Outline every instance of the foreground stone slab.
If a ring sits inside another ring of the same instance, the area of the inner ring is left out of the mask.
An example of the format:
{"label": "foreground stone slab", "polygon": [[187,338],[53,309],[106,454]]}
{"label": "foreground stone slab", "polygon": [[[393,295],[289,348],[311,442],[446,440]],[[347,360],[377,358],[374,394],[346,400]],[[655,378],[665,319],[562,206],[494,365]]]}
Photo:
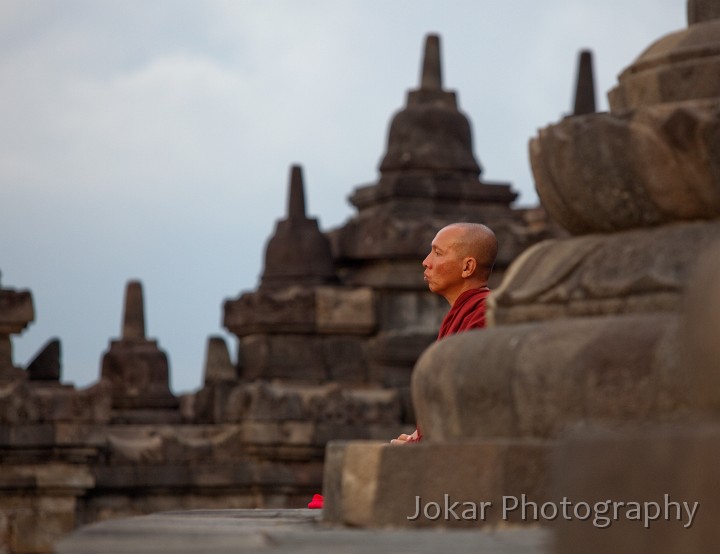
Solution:
{"label": "foreground stone slab", "polygon": [[517,499],[526,498],[541,503],[547,499],[551,442],[529,439],[433,443],[424,442],[405,446],[393,446],[385,442],[352,441],[330,443],[327,448],[324,473],[325,521],[360,527],[401,527],[415,529],[426,527],[458,527],[475,529],[512,523],[525,524],[518,511],[510,508]]}
{"label": "foreground stone slab", "polygon": [[505,529],[488,532],[459,530],[453,531],[419,530],[363,530],[331,527],[321,522],[321,510],[205,510],[160,513],[141,517],[108,521],[84,527],[57,543],[55,549],[55,554],[155,554],[162,552],[177,554],[201,553],[208,554],[269,553],[387,554],[391,553],[428,554],[447,552],[462,554],[544,554],[552,552],[551,537],[547,531],[540,529]]}

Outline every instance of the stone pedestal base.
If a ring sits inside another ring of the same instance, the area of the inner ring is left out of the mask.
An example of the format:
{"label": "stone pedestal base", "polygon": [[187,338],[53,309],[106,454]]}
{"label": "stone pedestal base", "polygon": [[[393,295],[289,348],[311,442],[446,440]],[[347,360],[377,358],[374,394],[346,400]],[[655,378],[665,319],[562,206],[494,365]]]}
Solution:
{"label": "stone pedestal base", "polygon": [[324,481],[325,508],[324,519],[329,522],[359,527],[464,527],[475,528],[506,523],[523,523],[519,509],[508,509],[523,498],[541,504],[547,497],[549,454],[552,443],[533,440],[495,440],[449,443],[423,443],[393,447],[386,442],[334,442],[329,444],[326,453]]}

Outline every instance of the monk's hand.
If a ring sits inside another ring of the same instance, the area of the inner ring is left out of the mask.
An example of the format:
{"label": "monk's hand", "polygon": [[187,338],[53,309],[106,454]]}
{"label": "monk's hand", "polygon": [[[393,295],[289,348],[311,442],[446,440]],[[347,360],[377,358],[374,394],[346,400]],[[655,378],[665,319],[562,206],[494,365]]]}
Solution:
{"label": "monk's hand", "polygon": [[416,429],[411,435],[404,434],[400,434],[396,439],[393,439],[389,442],[393,445],[404,445],[409,443],[409,441],[417,440],[418,433]]}

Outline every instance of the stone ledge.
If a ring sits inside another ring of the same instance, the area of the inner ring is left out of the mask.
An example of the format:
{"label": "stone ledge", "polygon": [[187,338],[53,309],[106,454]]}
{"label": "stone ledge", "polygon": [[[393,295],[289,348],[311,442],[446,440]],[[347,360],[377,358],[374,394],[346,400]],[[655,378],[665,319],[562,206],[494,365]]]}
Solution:
{"label": "stone ledge", "polygon": [[505,529],[489,532],[468,531],[402,530],[387,531],[335,528],[321,524],[321,510],[241,510],[199,510],[184,512],[168,512],[133,518],[107,521],[83,527],[55,544],[55,554],[154,554],[158,552],[220,554],[258,553],[295,554],[367,554],[390,553],[436,554],[440,552],[452,552],[458,554],[546,554],[552,551],[550,533],[541,529]]}

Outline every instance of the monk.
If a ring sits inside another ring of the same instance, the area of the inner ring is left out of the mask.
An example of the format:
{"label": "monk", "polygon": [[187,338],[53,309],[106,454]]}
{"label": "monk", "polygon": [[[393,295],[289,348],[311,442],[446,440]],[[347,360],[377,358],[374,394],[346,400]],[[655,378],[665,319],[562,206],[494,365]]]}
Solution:
{"label": "monk", "polygon": [[[490,291],[487,285],[497,255],[498,245],[494,232],[484,225],[475,223],[455,223],[445,227],[438,232],[431,244],[431,250],[422,263],[425,269],[424,279],[431,291],[444,297],[451,306],[440,327],[438,339],[467,330],[485,327],[485,303]],[[403,434],[390,442],[395,445],[402,445],[420,441],[422,434],[417,428],[411,435]]]}
{"label": "monk", "polygon": [[[498,245],[494,232],[484,225],[473,223],[455,223],[445,227],[438,232],[431,244],[431,250],[422,263],[424,269],[424,279],[431,291],[444,297],[451,306],[440,327],[438,339],[467,330],[485,327],[485,301],[490,291],[487,285],[497,255]],[[423,437],[417,428],[411,435],[403,434],[390,442],[394,445],[403,445],[418,442]],[[323,495],[315,494],[307,508],[322,509],[324,502]]]}

